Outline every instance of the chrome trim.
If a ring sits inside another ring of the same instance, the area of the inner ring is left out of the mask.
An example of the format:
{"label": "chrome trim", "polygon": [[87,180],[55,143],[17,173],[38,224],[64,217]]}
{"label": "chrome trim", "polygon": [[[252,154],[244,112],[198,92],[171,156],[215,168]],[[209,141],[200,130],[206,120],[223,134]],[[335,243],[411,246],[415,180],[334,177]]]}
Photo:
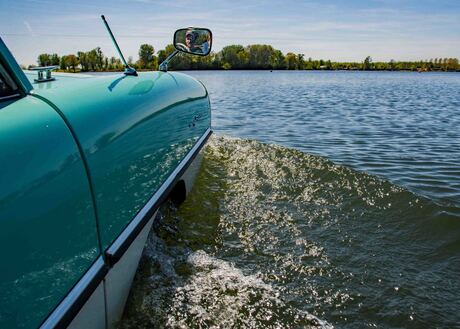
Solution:
{"label": "chrome trim", "polygon": [[104,262],[103,257],[99,256],[98,258],[84,275],[71,290],[63,300],[59,304],[43,323],[40,327],[41,329],[50,328],[66,328],[72,321],[102,281],[108,271],[108,269]]}
{"label": "chrome trim", "polygon": [[16,98],[21,97],[21,95],[16,93],[17,94],[14,94],[6,96],[0,97],[0,101],[4,101]]}
{"label": "chrome trim", "polygon": [[55,79],[55,78],[51,76],[53,70],[55,70],[60,67],[58,65],[55,65],[51,66],[47,66],[30,68],[31,71],[37,71],[38,73],[38,78],[33,80],[37,83],[47,82],[56,80]]}
{"label": "chrome trim", "polygon": [[107,264],[111,267],[122,257],[124,253],[135,239],[137,235],[143,228],[159,206],[165,200],[173,186],[174,182],[179,179],[204,145],[211,134],[212,131],[209,127],[194,146],[165,181],[124,230],[106,251],[105,254]]}
{"label": "chrome trim", "polygon": [[168,65],[170,61],[173,57],[179,53],[179,52],[176,48],[163,62],[159,64],[159,71],[166,72],[167,72],[168,68]]}

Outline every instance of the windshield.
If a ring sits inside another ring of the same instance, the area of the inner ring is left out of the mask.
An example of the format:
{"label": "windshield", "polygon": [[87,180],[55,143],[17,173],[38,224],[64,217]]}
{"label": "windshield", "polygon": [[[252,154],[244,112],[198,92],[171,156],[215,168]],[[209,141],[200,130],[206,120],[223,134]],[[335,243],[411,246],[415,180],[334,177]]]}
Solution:
{"label": "windshield", "polygon": [[4,68],[2,64],[0,64],[0,98],[10,97],[8,96],[16,95],[18,90],[17,86],[15,83],[8,74]]}

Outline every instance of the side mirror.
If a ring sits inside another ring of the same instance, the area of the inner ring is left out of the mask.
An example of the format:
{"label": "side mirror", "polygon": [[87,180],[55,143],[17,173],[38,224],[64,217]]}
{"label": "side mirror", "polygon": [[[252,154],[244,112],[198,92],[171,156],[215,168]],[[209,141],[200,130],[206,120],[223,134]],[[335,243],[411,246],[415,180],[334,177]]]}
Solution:
{"label": "side mirror", "polygon": [[209,54],[211,50],[212,40],[212,33],[209,29],[203,28],[195,28],[191,27],[177,30],[174,35],[174,46],[176,50],[187,53],[196,55],[205,56]]}

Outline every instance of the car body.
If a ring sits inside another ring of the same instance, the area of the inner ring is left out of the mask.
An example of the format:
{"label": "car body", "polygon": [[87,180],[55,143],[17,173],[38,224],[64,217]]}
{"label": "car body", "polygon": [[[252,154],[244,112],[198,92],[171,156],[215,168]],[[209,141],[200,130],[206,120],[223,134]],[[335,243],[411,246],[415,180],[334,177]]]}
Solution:
{"label": "car body", "polygon": [[209,97],[206,89],[200,82],[185,74],[166,72],[141,72],[135,76],[122,74],[91,76],[53,73],[54,81],[35,82],[36,72],[23,72],[0,38],[0,105],[0,252],[3,265],[0,274],[0,328],[68,327],[77,328],[112,328],[120,318],[139,259],[156,211],[161,203],[173,193],[181,199],[191,187],[194,172],[199,164],[199,153],[211,133],[211,117]]}

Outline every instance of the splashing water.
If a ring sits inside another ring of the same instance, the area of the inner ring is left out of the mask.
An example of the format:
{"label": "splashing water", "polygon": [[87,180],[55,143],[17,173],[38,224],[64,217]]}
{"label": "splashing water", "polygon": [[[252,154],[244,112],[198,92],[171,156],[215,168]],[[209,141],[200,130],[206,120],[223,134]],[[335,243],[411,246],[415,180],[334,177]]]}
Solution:
{"label": "splashing water", "polygon": [[279,146],[262,144],[258,142],[213,136],[205,149],[202,167],[192,192],[184,204],[177,209],[171,206],[164,206],[146,247],[120,328],[286,328],[373,327],[453,327],[460,322],[460,279],[460,229],[458,209],[439,205],[373,176],[357,172],[322,158]]}

